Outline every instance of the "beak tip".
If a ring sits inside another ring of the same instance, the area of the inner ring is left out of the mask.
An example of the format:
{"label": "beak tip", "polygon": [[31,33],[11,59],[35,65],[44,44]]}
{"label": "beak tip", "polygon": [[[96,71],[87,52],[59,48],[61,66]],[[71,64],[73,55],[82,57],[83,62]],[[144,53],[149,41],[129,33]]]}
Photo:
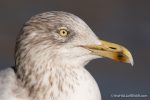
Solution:
{"label": "beak tip", "polygon": [[133,57],[131,53],[129,51],[129,49],[128,51],[125,47],[124,50],[124,54],[126,55],[127,59],[127,63],[131,64],[132,68],[134,64],[134,62]]}
{"label": "beak tip", "polygon": [[133,59],[131,62],[131,66],[133,67],[134,63]]}
{"label": "beak tip", "polygon": [[133,59],[131,63],[130,61],[130,63],[133,68],[134,63]]}
{"label": "beak tip", "polygon": [[132,55],[130,59],[129,57],[129,62],[133,68],[134,65],[134,62],[132,57]]}

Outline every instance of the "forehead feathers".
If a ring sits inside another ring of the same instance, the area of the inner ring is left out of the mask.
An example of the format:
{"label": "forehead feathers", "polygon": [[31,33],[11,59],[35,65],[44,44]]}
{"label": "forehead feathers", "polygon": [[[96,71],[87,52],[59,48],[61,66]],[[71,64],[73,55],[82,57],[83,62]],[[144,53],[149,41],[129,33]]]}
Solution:
{"label": "forehead feathers", "polygon": [[73,30],[79,32],[77,31],[87,30],[88,28],[87,24],[82,20],[78,17],[72,14],[64,12],[56,11],[52,11],[54,12],[48,12],[40,14],[37,15],[32,17],[26,24],[32,24],[33,26],[37,26],[39,23],[41,26],[40,28],[42,28],[42,25],[46,28],[51,29],[49,30],[54,29],[61,27],[66,27]]}

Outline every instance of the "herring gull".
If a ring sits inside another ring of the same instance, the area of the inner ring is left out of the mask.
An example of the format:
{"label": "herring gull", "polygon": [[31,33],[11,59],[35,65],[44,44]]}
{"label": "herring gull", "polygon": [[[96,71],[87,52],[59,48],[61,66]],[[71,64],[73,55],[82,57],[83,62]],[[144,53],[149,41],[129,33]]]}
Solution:
{"label": "herring gull", "polygon": [[96,82],[89,72],[83,67],[91,60],[104,57],[118,61],[129,63],[133,64],[133,59],[131,53],[123,46],[105,41],[99,39],[84,21],[78,17],[72,14],[60,11],[52,11],[33,16],[26,22],[18,35],[16,43],[15,54],[15,67],[6,69],[0,72],[0,100],[101,100],[101,96],[100,91]]}

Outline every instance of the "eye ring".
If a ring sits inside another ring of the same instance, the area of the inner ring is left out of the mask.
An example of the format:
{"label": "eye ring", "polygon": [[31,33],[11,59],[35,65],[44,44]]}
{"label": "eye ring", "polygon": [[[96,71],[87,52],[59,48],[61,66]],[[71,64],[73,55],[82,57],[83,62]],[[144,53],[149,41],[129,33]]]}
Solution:
{"label": "eye ring", "polygon": [[59,35],[63,37],[64,37],[68,36],[69,32],[65,29],[60,29],[59,31]]}

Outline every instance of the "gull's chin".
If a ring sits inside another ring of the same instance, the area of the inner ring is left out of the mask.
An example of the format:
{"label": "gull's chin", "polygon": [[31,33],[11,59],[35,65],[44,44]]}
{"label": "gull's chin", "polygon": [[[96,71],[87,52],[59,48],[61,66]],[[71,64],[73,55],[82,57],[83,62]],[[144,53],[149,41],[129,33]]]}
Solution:
{"label": "gull's chin", "polygon": [[[73,65],[84,66],[90,62],[90,61],[95,59],[102,58],[101,56],[93,54],[92,53],[90,50],[80,47],[75,46],[71,48],[61,48],[59,52],[60,53],[59,57],[62,62],[65,63]],[[69,49],[71,50],[68,50]]]}
{"label": "gull's chin", "polygon": [[83,56],[80,56],[78,60],[79,60],[79,61],[82,65],[83,66],[84,66],[90,62],[91,61],[95,59],[103,58],[100,56],[89,54],[87,54]]}

